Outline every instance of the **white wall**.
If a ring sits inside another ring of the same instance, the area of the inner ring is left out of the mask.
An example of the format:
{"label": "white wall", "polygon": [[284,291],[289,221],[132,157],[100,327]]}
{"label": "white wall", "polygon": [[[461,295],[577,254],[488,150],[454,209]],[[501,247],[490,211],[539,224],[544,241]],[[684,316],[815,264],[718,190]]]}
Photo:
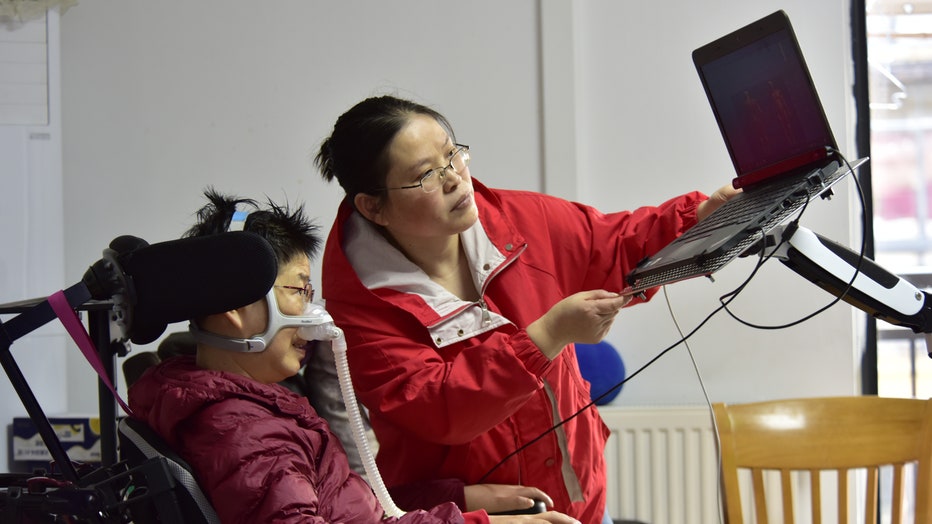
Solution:
{"label": "white wall", "polygon": [[[62,139],[59,62],[59,18],[54,10],[48,17],[19,24],[0,26],[0,74],[6,89],[0,89],[0,182],[0,236],[4,248],[0,254],[0,304],[45,296],[65,287],[64,228],[62,185]],[[12,342],[10,352],[41,407],[49,415],[64,413],[70,410],[66,388],[68,372],[65,366],[57,365],[65,359],[69,337],[56,321]],[[0,471],[8,471],[7,427],[14,417],[26,417],[26,411],[5,373],[0,380],[0,425],[3,444],[0,448]],[[0,317],[4,322],[12,318],[13,314]]]}
{"label": "white wall", "polygon": [[[269,10],[258,10],[252,2],[110,2],[87,0],[69,10],[63,21],[64,122],[69,138],[64,142],[67,276],[76,280],[114,236],[132,234],[153,242],[175,239],[192,223],[194,211],[204,203],[201,192],[208,185],[246,196],[303,201],[327,231],[343,192],[336,184],[326,185],[315,172],[311,160],[339,114],[366,96],[390,91],[439,107],[454,123],[459,138],[474,148],[473,172],[502,187],[538,189],[541,170],[539,68],[537,2],[529,1],[471,3],[468,7],[450,2],[278,2]],[[92,373],[70,376],[71,397],[80,409],[89,408]],[[78,354],[72,367],[84,370]]]}
{"label": "white wall", "polygon": [[[337,116],[361,98],[390,91],[432,105],[451,118],[460,140],[473,146],[472,175],[494,186],[543,190],[612,210],[656,202],[695,189],[709,192],[729,181],[733,173],[689,57],[693,48],[781,7],[791,16],[839,143],[848,145],[855,121],[852,114],[848,3],[841,0],[619,2],[606,0],[422,1],[281,1],[267,4],[220,0],[196,2],[83,0],[62,18],[65,284],[75,282],[115,236],[132,233],[154,243],[178,237],[191,222],[206,185],[243,195],[303,201],[327,230],[342,192],[321,182],[310,161]],[[720,314],[690,340],[713,401],[856,392],[858,375],[852,310],[843,304],[797,327],[774,331],[752,330]],[[773,262],[734,304],[735,313],[757,323],[774,324],[793,320],[828,302],[828,296]],[[616,402],[624,404],[695,404],[704,402],[688,356],[680,346],[628,384]],[[678,338],[660,294],[652,303],[623,312],[609,336],[633,370]],[[751,270],[747,260],[725,267],[714,284],[702,279],[668,287],[681,327],[690,330]],[[802,224],[836,240],[848,241],[849,186],[841,186],[836,199],[812,207]],[[76,352],[70,354],[68,406],[75,411],[95,411],[94,375]]]}
{"label": "white wall", "polygon": [[[589,0],[577,3],[579,131],[578,144],[580,199],[602,209],[629,208],[644,202],[660,202],[672,194],[697,189],[708,192],[729,180],[734,173],[690,57],[691,50],[750,21],[782,8],[789,15],[836,136],[845,154],[855,158],[856,151],[851,143],[854,126],[848,1],[798,2],[794,1],[624,2]],[[768,399],[783,396],[847,394],[859,391],[852,308],[844,303],[795,328],[770,331],[748,328],[721,312],[688,341],[712,398],[724,401]],[[800,318],[830,302],[832,297],[773,260],[730,308],[741,318],[761,325],[780,325]],[[679,346],[630,382],[615,402],[622,404],[676,404],[705,402],[685,346]],[[619,318],[608,339],[623,352],[630,372],[679,339],[661,293],[650,304],[628,310]],[[738,260],[716,275],[714,284],[704,278],[667,287],[680,326],[688,333],[719,305],[718,298],[738,286],[752,272],[753,260]],[[836,199],[811,205],[800,224],[837,241],[848,243],[851,211],[848,193],[854,185],[847,181],[836,189]]]}

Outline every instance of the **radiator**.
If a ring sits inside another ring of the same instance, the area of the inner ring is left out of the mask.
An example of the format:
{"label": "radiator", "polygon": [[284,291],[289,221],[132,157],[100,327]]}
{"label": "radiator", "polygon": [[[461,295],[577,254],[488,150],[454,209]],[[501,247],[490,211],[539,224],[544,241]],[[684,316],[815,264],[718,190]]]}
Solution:
{"label": "radiator", "polygon": [[634,520],[654,524],[706,524],[720,522],[719,512],[718,467],[715,438],[712,428],[711,415],[708,406],[670,407],[627,407],[599,406],[600,414],[611,432],[605,451],[608,468],[608,511],[615,520]]}

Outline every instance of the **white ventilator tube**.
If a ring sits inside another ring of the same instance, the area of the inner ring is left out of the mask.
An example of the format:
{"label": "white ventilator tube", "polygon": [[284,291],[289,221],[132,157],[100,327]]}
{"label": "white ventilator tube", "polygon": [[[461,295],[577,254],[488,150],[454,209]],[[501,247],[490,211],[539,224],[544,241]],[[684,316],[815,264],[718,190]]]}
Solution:
{"label": "white ventilator tube", "polygon": [[335,363],[343,400],[349,416],[353,439],[358,449],[371,486],[387,516],[400,517],[405,513],[395,505],[381,477],[370,447],[350,376],[347,357],[347,347],[343,331],[333,323],[332,318],[323,307],[315,303],[310,305],[315,309],[309,316],[314,319],[313,325],[305,325],[299,328],[298,335],[305,340],[331,341],[332,349],[335,356]]}

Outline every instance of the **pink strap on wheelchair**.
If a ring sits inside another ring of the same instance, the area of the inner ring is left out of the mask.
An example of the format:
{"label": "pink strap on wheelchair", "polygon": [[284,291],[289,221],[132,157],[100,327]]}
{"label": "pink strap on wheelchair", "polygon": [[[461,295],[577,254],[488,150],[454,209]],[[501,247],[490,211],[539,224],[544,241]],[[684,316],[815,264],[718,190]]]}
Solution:
{"label": "pink strap on wheelchair", "polygon": [[65,296],[63,291],[58,291],[48,297],[47,301],[75,342],[81,350],[85,357],[114,396],[121,407],[129,416],[133,413],[117,392],[105,370],[98,353],[86,330]]}

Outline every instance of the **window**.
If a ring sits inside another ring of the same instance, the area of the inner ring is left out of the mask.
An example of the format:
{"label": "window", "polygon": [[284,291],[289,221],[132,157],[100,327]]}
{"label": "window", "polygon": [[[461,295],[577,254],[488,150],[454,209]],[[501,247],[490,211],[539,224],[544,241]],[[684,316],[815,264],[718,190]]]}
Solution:
{"label": "window", "polygon": [[[886,269],[908,279],[921,288],[932,288],[932,147],[932,1],[875,0],[866,2],[867,51],[870,118],[870,140],[875,250],[875,261]],[[932,362],[928,361],[924,336],[878,321],[877,364],[877,389],[880,396],[929,398],[932,394]]]}

